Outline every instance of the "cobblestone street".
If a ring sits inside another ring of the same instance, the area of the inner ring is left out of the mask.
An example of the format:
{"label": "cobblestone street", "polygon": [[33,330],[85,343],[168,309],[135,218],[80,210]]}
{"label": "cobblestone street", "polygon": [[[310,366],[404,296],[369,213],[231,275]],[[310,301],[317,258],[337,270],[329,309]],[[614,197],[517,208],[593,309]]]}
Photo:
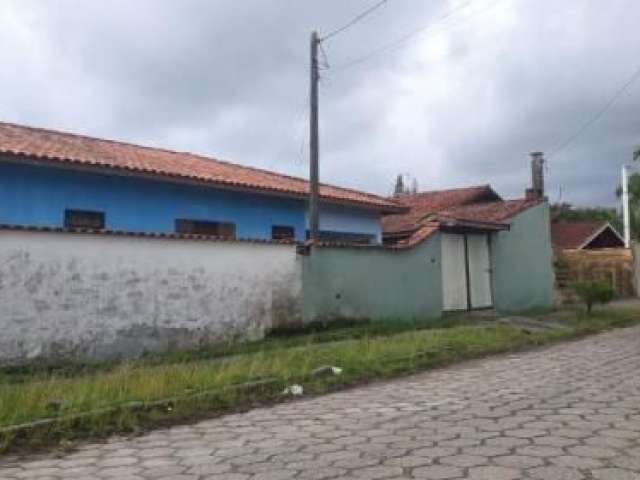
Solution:
{"label": "cobblestone street", "polygon": [[206,421],[193,425],[160,430],[132,439],[114,438],[107,443],[86,445],[65,456],[42,455],[25,458],[0,457],[0,479],[167,479],[254,480],[351,478],[356,479],[452,479],[501,480],[525,478],[551,480],[601,479],[606,480],[640,480],[640,328],[636,327],[530,352],[491,358],[367,387]]}

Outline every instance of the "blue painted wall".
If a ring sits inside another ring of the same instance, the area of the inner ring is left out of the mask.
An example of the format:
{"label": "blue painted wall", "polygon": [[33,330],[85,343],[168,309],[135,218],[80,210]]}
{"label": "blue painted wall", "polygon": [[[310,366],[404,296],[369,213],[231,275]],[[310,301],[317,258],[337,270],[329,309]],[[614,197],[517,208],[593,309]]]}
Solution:
{"label": "blue painted wall", "polygon": [[[382,230],[379,213],[375,212],[359,210],[357,209],[335,205],[320,205],[319,226],[320,230],[357,233],[372,235],[378,243],[382,243]],[[309,223],[307,217],[307,229]]]}
{"label": "blue painted wall", "polygon": [[[304,200],[289,199],[257,194],[228,191],[132,177],[103,175],[64,169],[25,165],[0,160],[0,223],[41,226],[63,226],[64,209],[94,210],[106,212],[106,229],[142,232],[174,232],[176,218],[235,222],[237,238],[270,239],[272,225],[294,226],[297,240],[305,240],[306,216],[306,204]],[[323,205],[321,209],[321,228],[358,233],[375,233],[379,239],[380,223],[378,215],[369,211]]]}
{"label": "blue painted wall", "polygon": [[236,236],[243,238],[271,238],[271,225],[289,225],[294,227],[296,236],[300,240],[304,239],[305,217],[304,201],[260,195],[240,193],[129,177],[100,175],[69,170],[0,163],[0,223],[46,226],[62,226],[65,208],[105,211],[107,229],[143,232],[174,232],[176,218],[186,218],[217,221],[228,221],[236,223]]}

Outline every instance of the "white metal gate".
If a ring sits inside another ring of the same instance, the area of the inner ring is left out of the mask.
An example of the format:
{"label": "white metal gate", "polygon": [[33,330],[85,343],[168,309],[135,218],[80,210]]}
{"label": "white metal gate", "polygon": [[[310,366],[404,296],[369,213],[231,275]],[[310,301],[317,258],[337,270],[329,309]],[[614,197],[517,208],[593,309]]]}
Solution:
{"label": "white metal gate", "polygon": [[491,275],[490,256],[488,234],[467,234],[466,236],[470,294],[469,296],[471,309],[488,308],[492,306]]}
{"label": "white metal gate", "polygon": [[444,233],[442,236],[442,274],[443,296],[443,307],[445,311],[458,310],[466,310],[468,307],[468,297],[466,273],[466,264],[465,243],[463,235],[449,234]]}
{"label": "white metal gate", "polygon": [[492,307],[491,268],[489,238],[487,234],[454,234],[442,233],[442,273],[443,295],[443,307],[445,311],[476,309]]}

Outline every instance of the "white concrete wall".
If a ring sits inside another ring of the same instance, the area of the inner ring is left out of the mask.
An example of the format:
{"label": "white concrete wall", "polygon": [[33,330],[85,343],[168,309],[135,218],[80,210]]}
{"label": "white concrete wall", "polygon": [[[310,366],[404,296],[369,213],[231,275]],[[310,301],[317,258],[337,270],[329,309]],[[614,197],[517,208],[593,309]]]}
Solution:
{"label": "white concrete wall", "polygon": [[135,356],[147,351],[166,351],[192,347],[235,337],[259,337],[266,328],[300,321],[301,267],[295,253],[295,246],[238,242],[223,242],[44,232],[0,231],[0,364],[14,364],[41,358],[52,360],[87,358],[97,359],[125,356]]}

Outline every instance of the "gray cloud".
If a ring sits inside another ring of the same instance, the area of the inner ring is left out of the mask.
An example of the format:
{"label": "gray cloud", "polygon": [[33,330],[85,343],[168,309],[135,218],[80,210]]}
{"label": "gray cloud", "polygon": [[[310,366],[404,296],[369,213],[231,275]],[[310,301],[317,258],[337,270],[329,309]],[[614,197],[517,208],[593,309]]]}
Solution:
{"label": "gray cloud", "polygon": [[[461,1],[390,0],[382,9],[325,45],[331,69],[324,71],[321,92],[321,172],[323,180],[387,194],[397,173],[412,173],[424,189],[490,182],[506,196],[519,196],[528,182],[528,151],[555,149],[597,111],[638,66],[639,37],[636,32],[640,6],[632,0],[568,0],[563,2],[523,0],[476,0],[443,22],[436,21],[452,8],[459,8]],[[308,72],[308,35],[314,27],[325,33],[370,5],[370,1],[219,0],[215,1],[113,0],[107,2],[8,0],[0,4],[0,119],[203,153],[297,175],[306,176],[305,126]],[[563,200],[583,204],[613,204],[620,164],[629,160],[634,145],[640,142],[640,85],[638,81],[590,130],[549,161],[549,196],[555,201],[562,186]],[[400,47],[349,69],[339,70],[339,66],[432,21],[434,26]]]}

